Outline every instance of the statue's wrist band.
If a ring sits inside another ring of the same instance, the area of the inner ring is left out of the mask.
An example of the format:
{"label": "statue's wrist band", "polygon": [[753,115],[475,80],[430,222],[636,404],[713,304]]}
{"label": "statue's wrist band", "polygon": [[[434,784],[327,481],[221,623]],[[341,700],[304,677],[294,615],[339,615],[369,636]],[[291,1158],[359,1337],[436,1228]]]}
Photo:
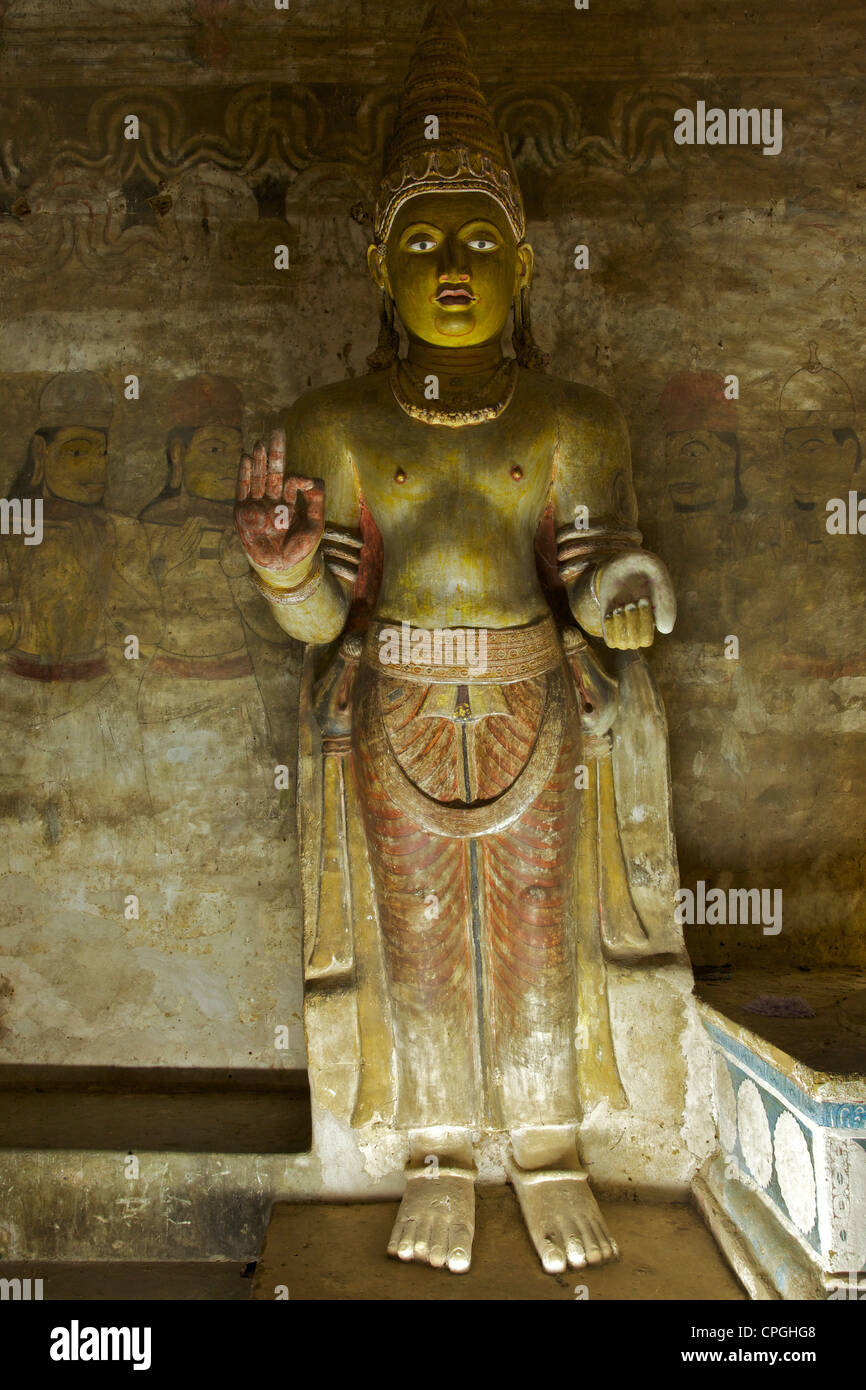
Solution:
{"label": "statue's wrist band", "polygon": [[281,589],[269,585],[256,571],[252,571],[253,582],[259,590],[269,602],[277,606],[289,606],[305,601],[316,591],[322,582],[323,574],[320,557],[317,556],[314,567],[310,575],[298,585],[293,588]]}

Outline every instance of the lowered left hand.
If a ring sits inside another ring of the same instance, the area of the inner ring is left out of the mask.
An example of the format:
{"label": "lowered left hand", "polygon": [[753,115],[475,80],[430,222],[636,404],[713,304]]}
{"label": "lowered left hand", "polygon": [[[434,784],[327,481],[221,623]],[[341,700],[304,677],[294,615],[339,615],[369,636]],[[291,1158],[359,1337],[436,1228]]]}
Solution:
{"label": "lowered left hand", "polygon": [[628,551],[608,561],[601,566],[593,585],[601,609],[603,638],[609,648],[627,650],[647,647],[652,644],[656,628],[663,633],[671,632],[676,618],[676,602],[670,577],[664,563],[656,556],[644,551]]}

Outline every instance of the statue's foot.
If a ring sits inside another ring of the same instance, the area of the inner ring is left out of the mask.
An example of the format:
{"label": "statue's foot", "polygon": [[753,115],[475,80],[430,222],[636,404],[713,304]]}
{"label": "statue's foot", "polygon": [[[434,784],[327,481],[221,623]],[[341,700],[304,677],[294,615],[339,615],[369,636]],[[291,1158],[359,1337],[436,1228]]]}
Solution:
{"label": "statue's foot", "polygon": [[619,1257],[618,1247],[609,1232],[589,1186],[586,1173],[564,1169],[544,1168],[526,1171],[512,1162],[508,1170],[527,1229],[546,1272],[556,1274],[564,1272],[568,1266],[575,1268],[600,1264]]}
{"label": "statue's foot", "polygon": [[412,1260],[438,1268],[446,1267],[453,1273],[466,1273],[470,1264],[475,1221],[474,1206],[474,1172],[448,1165],[408,1169],[406,1187],[388,1247],[388,1254],[406,1261]]}

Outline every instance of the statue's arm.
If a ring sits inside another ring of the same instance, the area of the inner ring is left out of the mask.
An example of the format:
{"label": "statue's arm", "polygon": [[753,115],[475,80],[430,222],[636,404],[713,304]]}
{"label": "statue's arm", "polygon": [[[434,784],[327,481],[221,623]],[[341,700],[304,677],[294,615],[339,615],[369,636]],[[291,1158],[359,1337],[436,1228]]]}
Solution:
{"label": "statue's arm", "polygon": [[628,649],[651,645],[655,630],[670,632],[677,612],[670,579],[662,561],[642,548],[632,476],[629,437],[625,418],[616,403],[601,393],[584,387],[566,387],[558,413],[553,493],[559,572],[568,594],[570,608],[578,624],[591,635],[603,637],[609,648]]}
{"label": "statue's arm", "polygon": [[243,622],[258,637],[275,647],[285,646],[287,634],[276,626],[271,616],[271,606],[262,602],[262,596],[252,580],[253,573],[246,554],[236,530],[224,539],[221,547],[220,564]]}
{"label": "statue's arm", "polygon": [[[348,614],[357,564],[349,562],[360,553],[360,505],[353,471],[339,431],[317,391],[301,397],[287,414],[285,428],[274,432],[267,450],[261,440],[241,461],[235,513],[238,532],[260,590],[279,626],[292,637],[308,643],[327,643],[340,634]],[[350,559],[341,564],[339,555],[345,549]],[[325,525],[326,500],[329,520]]]}

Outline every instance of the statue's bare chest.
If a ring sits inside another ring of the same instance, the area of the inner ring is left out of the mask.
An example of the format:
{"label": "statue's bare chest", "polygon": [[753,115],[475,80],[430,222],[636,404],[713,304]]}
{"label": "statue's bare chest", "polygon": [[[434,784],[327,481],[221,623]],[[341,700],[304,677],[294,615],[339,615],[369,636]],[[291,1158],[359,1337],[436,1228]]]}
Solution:
{"label": "statue's bare chest", "polygon": [[395,411],[383,410],[379,428],[363,427],[353,442],[352,456],[360,490],[383,535],[394,530],[405,532],[424,526],[437,532],[444,523],[456,530],[469,533],[531,524],[543,511],[552,478],[553,432],[540,429],[535,421],[523,420],[509,411],[497,420],[457,428],[423,423]]}

